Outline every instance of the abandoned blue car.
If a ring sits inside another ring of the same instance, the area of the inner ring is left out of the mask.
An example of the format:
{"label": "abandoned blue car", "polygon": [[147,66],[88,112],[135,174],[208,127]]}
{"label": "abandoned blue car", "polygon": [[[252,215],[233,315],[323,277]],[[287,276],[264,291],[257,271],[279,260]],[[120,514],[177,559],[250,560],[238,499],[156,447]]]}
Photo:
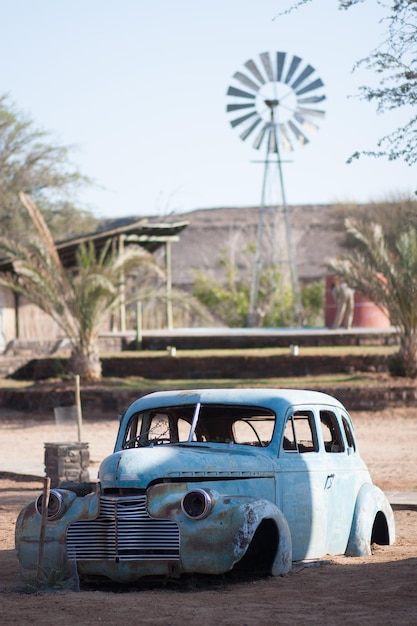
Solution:
{"label": "abandoned blue car", "polygon": [[39,541],[42,536],[42,569],[62,571],[71,563],[80,578],[86,580],[105,579],[120,582],[131,582],[155,576],[176,577],[186,573],[218,574],[240,568],[280,575],[290,572],[293,561],[320,558],[327,554],[370,555],[372,543],[391,545],[395,537],[393,512],[383,492],[374,484],[359,453],[350,416],[342,404],[331,396],[314,391],[280,389],[210,389],[152,393],[135,401],[121,417],[114,452],[101,463],[96,488],[84,496],[71,488],[51,490],[45,526],[41,527],[42,495],[20,513],[16,527],[16,548],[21,567],[30,572],[39,567]]}

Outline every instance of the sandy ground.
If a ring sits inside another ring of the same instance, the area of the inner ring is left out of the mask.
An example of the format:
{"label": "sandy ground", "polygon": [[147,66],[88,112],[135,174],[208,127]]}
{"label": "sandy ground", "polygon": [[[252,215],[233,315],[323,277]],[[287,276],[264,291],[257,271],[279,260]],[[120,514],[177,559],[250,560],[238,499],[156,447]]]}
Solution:
{"label": "sandy ground", "polygon": [[[417,624],[417,508],[410,506],[394,506],[398,541],[391,547],[376,547],[372,556],[364,558],[327,557],[320,565],[298,568],[285,577],[237,579],[229,577],[196,578],[151,586],[83,589],[79,592],[22,593],[14,544],[14,524],[19,510],[40,493],[41,481],[9,477],[0,479],[0,572],[1,624],[87,625],[92,624],[121,624],[125,623],[175,625],[197,620],[200,626],[222,625],[329,624]],[[375,413],[352,412],[360,453],[367,463],[376,484],[387,492],[417,491],[417,467],[414,444],[417,440],[417,409],[398,408]],[[63,431],[57,432],[53,416],[25,416],[24,422],[20,413],[0,412],[0,471],[43,474],[44,443],[62,440]],[[83,421],[83,441],[90,443],[90,477],[95,477],[100,459],[111,452],[118,426],[117,417],[105,417]]]}

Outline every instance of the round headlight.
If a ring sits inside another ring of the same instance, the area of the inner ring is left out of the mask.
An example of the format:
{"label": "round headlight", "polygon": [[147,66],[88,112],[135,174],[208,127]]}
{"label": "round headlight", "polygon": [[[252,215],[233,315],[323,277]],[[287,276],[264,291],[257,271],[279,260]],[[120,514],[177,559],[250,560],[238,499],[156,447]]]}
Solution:
{"label": "round headlight", "polygon": [[[51,490],[47,509],[47,520],[54,520],[58,518],[62,513],[64,509],[64,503],[62,495],[59,491]],[[44,494],[38,495],[35,505],[37,510],[40,515],[42,515],[42,505]]]}
{"label": "round headlight", "polygon": [[201,489],[196,489],[187,493],[183,498],[181,504],[181,508],[186,515],[192,519],[201,519],[207,516],[211,511],[214,505],[213,495],[208,491]]}

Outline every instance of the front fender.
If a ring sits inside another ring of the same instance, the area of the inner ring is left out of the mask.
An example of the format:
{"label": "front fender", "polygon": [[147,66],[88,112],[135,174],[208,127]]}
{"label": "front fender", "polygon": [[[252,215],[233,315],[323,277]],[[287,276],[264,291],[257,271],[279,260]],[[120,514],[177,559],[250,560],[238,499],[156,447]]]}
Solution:
{"label": "front fender", "polygon": [[41,516],[37,510],[34,501],[28,504],[19,514],[16,522],[15,533],[15,544],[18,559],[22,569],[30,571],[36,569],[40,564],[44,570],[56,570],[64,568],[67,562],[65,542],[67,527],[72,521],[80,519],[93,519],[97,516],[99,509],[98,498],[96,494],[90,494],[79,498],[74,492],[66,490],[58,490],[61,494],[65,505],[61,516],[54,520],[47,520],[45,529],[43,549],[43,559],[41,564],[38,563],[39,549],[39,543],[41,535]]}
{"label": "front fender", "polygon": [[255,499],[243,496],[223,496],[210,489],[210,493],[214,501],[214,505],[210,513],[204,519],[190,519],[181,508],[181,500],[188,490],[186,484],[160,484],[152,487],[148,493],[148,512],[153,517],[174,519],[180,528],[181,542],[181,561],[184,572],[216,574],[228,571],[243,558],[260,524],[267,519],[274,522],[278,532],[278,546],[274,555],[271,575],[282,575],[290,571],[292,564],[292,547],[290,530],[283,514],[272,502],[262,499]]}
{"label": "front fender", "polygon": [[366,484],[361,487],[357,497],[350,534],[345,554],[348,556],[366,556],[371,554],[371,542],[373,526],[378,513],[383,513],[387,524],[389,538],[388,542],[390,546],[395,540],[395,525],[393,511],[384,493],[376,486],[372,484]]}

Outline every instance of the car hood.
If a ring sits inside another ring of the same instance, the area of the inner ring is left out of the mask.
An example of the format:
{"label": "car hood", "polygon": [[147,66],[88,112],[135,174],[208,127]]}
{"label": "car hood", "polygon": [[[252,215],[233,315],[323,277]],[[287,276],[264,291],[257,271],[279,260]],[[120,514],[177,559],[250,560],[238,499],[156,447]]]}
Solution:
{"label": "car hood", "polygon": [[201,445],[183,445],[159,445],[154,447],[130,449],[116,452],[105,459],[101,464],[99,471],[99,478],[103,489],[112,488],[141,488],[146,489],[151,482],[165,479],[182,481],[186,480],[223,479],[272,476],[274,468],[272,459],[267,451],[259,452],[257,448],[226,447]]}

